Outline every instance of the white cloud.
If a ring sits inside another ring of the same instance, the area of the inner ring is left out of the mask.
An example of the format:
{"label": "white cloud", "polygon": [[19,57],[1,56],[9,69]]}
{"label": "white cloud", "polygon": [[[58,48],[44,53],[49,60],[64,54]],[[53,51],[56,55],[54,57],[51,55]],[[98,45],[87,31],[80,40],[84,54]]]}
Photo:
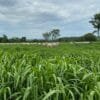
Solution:
{"label": "white cloud", "polygon": [[[99,0],[87,0],[89,1],[85,0],[80,2],[80,0],[74,1],[75,0],[68,1],[70,0],[63,0],[63,4],[62,6],[59,2],[54,3],[53,1],[51,2],[50,2],[46,0],[21,0],[23,1],[17,0],[16,6],[13,1],[13,3],[8,3],[9,5],[13,4],[15,5],[11,7],[7,6],[5,8],[5,6],[0,7],[1,11],[0,9],[0,13],[1,17],[0,20],[4,20],[4,19],[9,21],[10,22],[19,22],[24,21],[29,19],[33,19],[33,20],[39,17],[36,16],[43,14],[41,13],[43,13],[45,17],[45,12],[47,15],[47,13],[58,17],[65,21],[69,21],[70,18],[70,21],[78,20],[84,18],[89,17],[96,12],[100,10],[100,8],[97,9],[98,5],[98,4],[94,2]],[[10,2],[13,0],[7,0]],[[5,2],[3,2],[2,4],[3,6]],[[38,20],[40,20],[39,18]]]}

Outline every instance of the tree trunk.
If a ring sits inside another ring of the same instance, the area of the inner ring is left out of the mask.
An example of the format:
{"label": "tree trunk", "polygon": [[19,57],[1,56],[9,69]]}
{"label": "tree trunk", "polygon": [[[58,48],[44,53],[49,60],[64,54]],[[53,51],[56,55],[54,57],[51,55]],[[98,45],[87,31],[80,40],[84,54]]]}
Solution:
{"label": "tree trunk", "polygon": [[99,33],[100,29],[98,27],[98,41],[100,37],[99,38]]}

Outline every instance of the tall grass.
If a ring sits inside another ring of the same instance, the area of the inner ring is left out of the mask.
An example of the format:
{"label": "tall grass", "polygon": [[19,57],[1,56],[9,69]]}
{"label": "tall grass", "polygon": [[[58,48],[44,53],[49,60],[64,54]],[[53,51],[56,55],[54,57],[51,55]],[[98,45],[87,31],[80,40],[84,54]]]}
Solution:
{"label": "tall grass", "polygon": [[65,50],[66,54],[59,55],[61,54],[55,55],[49,55],[48,54],[47,59],[45,53],[44,55],[38,52],[39,53],[32,53],[34,52],[29,53],[25,53],[27,50],[25,52],[21,51],[19,53],[16,49],[14,52],[0,52],[0,100],[100,100],[100,57],[97,55],[91,53],[89,53],[93,51],[87,52],[86,53],[85,48],[79,55],[75,48],[75,53],[67,53]]}

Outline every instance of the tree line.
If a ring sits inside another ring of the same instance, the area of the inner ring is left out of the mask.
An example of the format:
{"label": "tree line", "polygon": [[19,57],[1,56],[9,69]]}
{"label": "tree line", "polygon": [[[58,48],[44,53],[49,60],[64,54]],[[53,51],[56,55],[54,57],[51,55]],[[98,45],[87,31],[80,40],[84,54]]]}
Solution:
{"label": "tree line", "polygon": [[17,38],[19,37],[8,38],[8,36],[4,34],[1,38],[0,36],[0,43],[6,43],[10,42],[8,43],[12,42],[10,43],[17,42],[26,42],[27,41],[26,37]]}
{"label": "tree line", "polygon": [[[1,38],[0,36],[0,43],[19,43],[26,42],[30,43],[35,42],[64,42],[77,41],[77,42],[80,41],[96,41],[97,39],[97,37],[92,33],[88,33],[80,37],[62,37],[58,38],[57,39],[58,35],[55,36],[54,34],[52,38],[52,34],[49,38],[49,36],[44,36],[45,39],[28,39],[25,37],[17,38],[19,37],[10,38],[10,39],[5,35],[4,34]],[[46,33],[42,35],[48,35]]]}

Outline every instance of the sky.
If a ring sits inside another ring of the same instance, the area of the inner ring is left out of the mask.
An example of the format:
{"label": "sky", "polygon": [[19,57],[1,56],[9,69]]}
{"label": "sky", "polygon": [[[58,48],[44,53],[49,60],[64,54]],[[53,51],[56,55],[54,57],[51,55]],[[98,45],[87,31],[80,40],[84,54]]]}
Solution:
{"label": "sky", "polygon": [[52,30],[53,29],[60,29],[60,31],[61,37],[66,36],[68,37],[73,36],[80,36],[85,34],[86,33],[91,32],[94,30],[92,26],[89,22],[93,16],[95,14],[100,12],[100,0],[0,0],[0,36],[2,36],[2,34],[6,34],[9,38],[16,37],[20,37],[25,36],[28,38],[34,39],[37,38],[37,39],[42,38],[42,33],[44,33]]}

